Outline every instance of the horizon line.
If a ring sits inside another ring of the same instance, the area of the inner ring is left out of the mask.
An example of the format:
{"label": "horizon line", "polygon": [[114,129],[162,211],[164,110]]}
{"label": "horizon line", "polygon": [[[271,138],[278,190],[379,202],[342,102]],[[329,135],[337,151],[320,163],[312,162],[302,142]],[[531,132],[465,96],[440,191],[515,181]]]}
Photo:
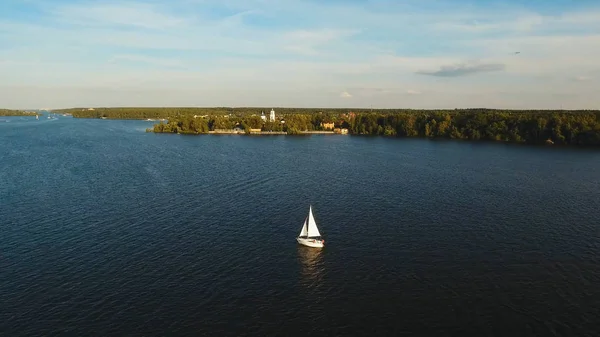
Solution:
{"label": "horizon line", "polygon": [[22,111],[38,110],[39,111],[65,110],[72,109],[125,109],[137,108],[144,109],[170,109],[174,108],[195,109],[276,109],[322,110],[370,110],[374,111],[389,110],[415,110],[419,111],[444,110],[492,110],[515,111],[600,111],[600,107],[595,109],[588,109],[550,108],[501,108],[479,107],[470,107],[422,108],[399,107],[389,108],[361,107],[321,107],[317,106],[313,107],[283,106],[202,106],[179,106],[175,105],[173,106],[81,106],[56,108],[16,109],[0,108],[0,109]]}

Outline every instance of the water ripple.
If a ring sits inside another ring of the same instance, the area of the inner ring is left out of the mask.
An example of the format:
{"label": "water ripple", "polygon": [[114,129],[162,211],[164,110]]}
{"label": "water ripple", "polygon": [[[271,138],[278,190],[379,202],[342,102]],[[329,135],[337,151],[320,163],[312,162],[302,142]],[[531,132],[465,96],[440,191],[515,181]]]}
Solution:
{"label": "water ripple", "polygon": [[[353,137],[192,137],[144,134],[145,122],[60,119],[52,123],[11,122],[11,127],[0,126],[0,159],[0,186],[0,231],[0,293],[2,332],[8,335],[125,335],[129,336],[196,335],[242,336],[251,335],[349,335],[496,336],[500,335],[597,336],[600,292],[594,285],[600,282],[599,173],[588,168],[599,166],[600,156],[596,153],[483,144]],[[328,245],[320,251],[299,246],[294,242],[311,203]]]}

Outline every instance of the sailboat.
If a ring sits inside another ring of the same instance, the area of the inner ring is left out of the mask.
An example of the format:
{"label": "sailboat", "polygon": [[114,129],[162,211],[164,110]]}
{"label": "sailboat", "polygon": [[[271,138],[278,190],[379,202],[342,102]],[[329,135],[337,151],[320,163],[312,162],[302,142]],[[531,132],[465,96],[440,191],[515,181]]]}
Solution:
{"label": "sailboat", "polygon": [[305,220],[300,234],[297,238],[298,243],[306,246],[311,247],[320,248],[324,246],[325,240],[322,239],[318,228],[312,212],[312,207],[313,206],[309,205],[309,213]]}

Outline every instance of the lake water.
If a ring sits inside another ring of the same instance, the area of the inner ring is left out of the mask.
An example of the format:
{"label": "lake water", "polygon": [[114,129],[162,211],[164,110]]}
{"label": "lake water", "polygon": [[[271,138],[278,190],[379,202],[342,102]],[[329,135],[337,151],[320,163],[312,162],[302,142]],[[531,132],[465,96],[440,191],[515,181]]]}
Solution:
{"label": "lake water", "polygon": [[[73,119],[61,116],[56,120],[3,116],[0,126],[0,336],[64,335],[83,336],[288,336],[292,335],[337,336],[600,336],[600,151],[484,143],[333,136],[187,136],[144,133],[152,122]],[[300,247],[295,241],[311,203],[327,246],[321,250]]]}

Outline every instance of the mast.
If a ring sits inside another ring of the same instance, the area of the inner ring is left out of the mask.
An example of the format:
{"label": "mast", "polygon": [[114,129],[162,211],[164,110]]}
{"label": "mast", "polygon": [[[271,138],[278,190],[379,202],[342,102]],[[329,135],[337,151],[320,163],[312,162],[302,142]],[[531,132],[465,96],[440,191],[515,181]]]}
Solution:
{"label": "mast", "polygon": [[309,204],[309,215],[308,213],[306,222],[307,226],[307,240],[310,237],[309,232],[309,223],[312,211],[312,205]]}

